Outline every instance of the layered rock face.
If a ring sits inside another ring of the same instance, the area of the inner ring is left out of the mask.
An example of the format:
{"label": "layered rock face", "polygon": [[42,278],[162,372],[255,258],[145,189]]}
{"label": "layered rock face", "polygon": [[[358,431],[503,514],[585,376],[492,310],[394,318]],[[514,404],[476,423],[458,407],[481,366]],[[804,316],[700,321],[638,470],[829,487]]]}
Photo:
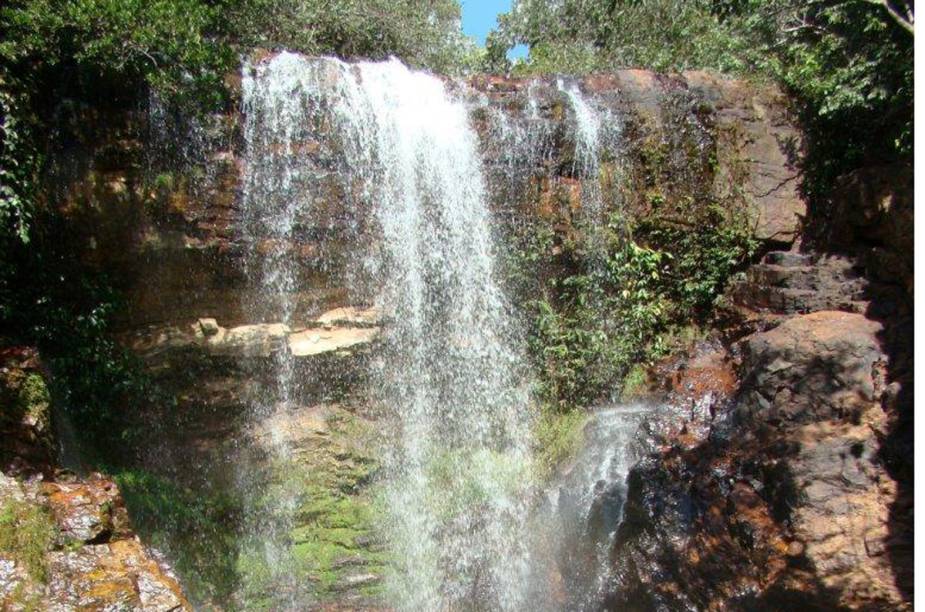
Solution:
{"label": "layered rock face", "polygon": [[143,545],[132,529],[117,483],[97,473],[79,477],[56,466],[57,447],[51,421],[50,400],[36,351],[27,347],[3,348],[0,366],[2,403],[0,414],[4,435],[0,444],[3,460],[0,476],[0,606],[5,610],[55,610],[104,609],[168,611],[192,609],[168,563],[158,552]]}
{"label": "layered rock face", "polygon": [[[255,251],[266,255],[283,252],[301,263],[293,300],[306,319],[347,303],[344,271],[353,238],[364,234],[369,212],[356,208],[357,195],[347,192],[330,166],[340,146],[323,125],[293,153],[304,161],[314,199],[296,220],[301,230],[294,244],[246,244],[241,196],[244,168],[241,117],[237,112],[195,120],[155,105],[148,114],[127,114],[107,122],[107,128],[86,135],[64,153],[55,179],[63,210],[70,211],[85,232],[85,257],[111,272],[127,292],[129,307],[123,313],[126,330],[214,317],[223,327],[254,323],[243,310],[260,288],[249,285],[243,260]],[[786,111],[786,101],[778,92],[699,72],[670,76],[631,70],[561,83],[548,79],[511,79],[484,77],[449,85],[468,100],[489,177],[492,205],[500,221],[544,216],[571,223],[597,187],[587,180],[582,167],[582,135],[575,128],[569,93],[576,92],[594,107],[601,147],[609,149],[594,178],[622,202],[624,215],[673,215],[661,202],[693,200],[745,205],[758,239],[791,242],[807,209],[797,190],[798,176],[792,160],[799,148],[799,135]]]}

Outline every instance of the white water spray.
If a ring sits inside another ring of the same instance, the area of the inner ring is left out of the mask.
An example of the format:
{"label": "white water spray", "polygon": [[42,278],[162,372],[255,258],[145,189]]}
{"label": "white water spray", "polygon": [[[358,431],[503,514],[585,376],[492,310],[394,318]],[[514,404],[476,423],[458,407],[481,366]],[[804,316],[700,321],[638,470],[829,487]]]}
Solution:
{"label": "white water spray", "polygon": [[[495,277],[491,222],[476,136],[463,103],[454,100],[441,79],[411,71],[397,61],[349,65],[333,59],[308,59],[285,52],[256,67],[256,74],[245,86],[246,111],[261,117],[246,134],[249,145],[263,151],[249,174],[246,197],[255,233],[285,245],[297,229],[299,215],[311,214],[312,185],[307,183],[299,141],[313,139],[324,125],[340,145],[339,172],[347,185],[361,184],[360,206],[368,209],[370,241],[354,246],[367,254],[353,278],[365,278],[370,286],[355,286],[356,295],[370,294],[387,319],[383,347],[372,368],[371,400],[393,416],[395,441],[386,457],[382,489],[384,528],[395,570],[388,584],[393,603],[410,610],[475,607],[508,610],[523,609],[528,562],[523,531],[527,509],[524,488],[530,479],[528,388],[516,329]],[[272,305],[286,322],[296,315],[289,295],[294,289],[295,265],[283,247],[262,264],[265,287],[284,297]],[[280,362],[280,395],[293,386],[291,367]]]}

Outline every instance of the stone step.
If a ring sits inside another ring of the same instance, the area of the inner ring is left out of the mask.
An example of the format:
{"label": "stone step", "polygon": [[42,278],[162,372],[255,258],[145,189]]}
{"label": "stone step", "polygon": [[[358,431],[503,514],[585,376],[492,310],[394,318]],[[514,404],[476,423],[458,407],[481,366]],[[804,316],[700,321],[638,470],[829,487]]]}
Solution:
{"label": "stone step", "polygon": [[854,260],[846,257],[838,256],[828,256],[819,259],[814,266],[818,268],[820,275],[825,275],[832,278],[843,278],[852,279],[862,277],[862,272]]}
{"label": "stone step", "polygon": [[756,264],[747,270],[746,277],[748,282],[755,285],[796,289],[810,289],[829,294],[854,295],[862,295],[867,286],[867,282],[854,267],[838,268],[821,268],[813,266],[796,266],[792,267],[767,264]]}
{"label": "stone step", "polygon": [[811,266],[786,266],[762,263],[751,266],[747,272],[748,281],[756,285],[760,285],[776,287],[784,287],[798,289],[814,289],[817,283],[817,270]]}
{"label": "stone step", "polygon": [[733,289],[734,300],[736,304],[757,311],[768,311],[781,314],[797,314],[828,310],[841,310],[855,312],[863,312],[866,308],[867,302],[863,300],[863,296],[850,293],[825,293],[810,289],[758,286],[743,284]]}
{"label": "stone step", "polygon": [[813,255],[788,251],[770,251],[764,257],[762,263],[773,265],[792,267],[795,266],[811,266],[813,263]]}

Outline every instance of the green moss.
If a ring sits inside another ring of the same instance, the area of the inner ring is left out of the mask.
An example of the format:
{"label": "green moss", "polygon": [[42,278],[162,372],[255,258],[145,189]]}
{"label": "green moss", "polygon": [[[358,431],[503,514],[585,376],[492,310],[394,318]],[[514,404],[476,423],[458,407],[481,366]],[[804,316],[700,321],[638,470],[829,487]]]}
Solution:
{"label": "green moss", "polygon": [[537,474],[541,481],[548,480],[562,464],[573,458],[582,444],[584,437],[584,426],[587,421],[587,414],[578,410],[559,412],[549,407],[545,407],[541,412],[534,425],[535,462]]}
{"label": "green moss", "polygon": [[[265,531],[268,523],[275,523],[269,530],[277,529],[275,551],[270,556],[261,551],[268,545],[265,541],[248,543],[239,557],[238,570],[248,606],[275,608],[275,585],[294,576],[303,585],[310,585],[314,595],[322,601],[334,596],[338,582],[361,566],[364,572],[383,573],[388,560],[385,553],[369,547],[368,542],[375,540],[381,511],[369,486],[379,465],[366,450],[371,433],[368,424],[346,411],[336,410],[325,419],[330,432],[312,441],[310,450],[291,458],[274,462],[268,469],[269,482],[255,512]],[[280,517],[278,510],[281,504],[295,504],[290,516]],[[372,596],[379,592],[378,584],[362,588]]]}
{"label": "green moss", "polygon": [[56,528],[51,517],[45,509],[38,505],[9,498],[0,507],[0,552],[13,558],[18,564],[22,564],[33,579],[44,582],[46,578],[45,554],[53,543],[56,532]]}
{"label": "green moss", "polygon": [[173,559],[175,568],[182,578],[185,586],[194,600],[223,600],[234,591],[237,578],[235,566],[238,545],[235,529],[240,508],[237,500],[224,493],[188,489],[156,475],[140,470],[123,470],[115,472],[115,479],[119,485],[134,525],[144,540],[168,552]]}
{"label": "green moss", "polygon": [[13,367],[5,374],[0,382],[0,401],[4,407],[0,411],[0,420],[9,421],[18,425],[27,417],[34,422],[36,431],[49,431],[49,417],[50,397],[48,386],[40,374]]}
{"label": "green moss", "polygon": [[175,182],[175,178],[173,174],[169,172],[159,173],[155,178],[153,182],[156,189],[165,191],[169,191],[173,189]]}
{"label": "green moss", "polygon": [[484,504],[490,500],[507,496],[525,487],[531,481],[530,465],[528,459],[519,459],[511,454],[484,449],[456,449],[444,451],[431,460],[426,469],[429,485],[427,503],[435,512],[438,517],[449,519],[470,509]]}
{"label": "green moss", "polygon": [[48,389],[44,379],[40,374],[34,373],[29,373],[23,382],[19,392],[19,407],[23,414],[27,414],[47,421],[48,417],[48,409],[50,402],[50,397]]}
{"label": "green moss", "polygon": [[648,381],[647,368],[641,364],[637,364],[632,367],[623,379],[621,397],[621,401],[629,401],[640,398],[645,395],[648,388]]}

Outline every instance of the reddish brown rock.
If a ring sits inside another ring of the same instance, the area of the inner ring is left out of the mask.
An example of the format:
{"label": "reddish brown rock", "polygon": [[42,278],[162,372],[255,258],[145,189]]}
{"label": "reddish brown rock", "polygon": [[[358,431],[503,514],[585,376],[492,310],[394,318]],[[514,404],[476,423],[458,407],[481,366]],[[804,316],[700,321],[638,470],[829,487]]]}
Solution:
{"label": "reddish brown rock", "polygon": [[742,340],[741,391],[733,406],[714,417],[709,436],[694,448],[681,443],[642,462],[631,474],[629,496],[613,555],[614,573],[611,606],[622,606],[744,610],[785,608],[797,604],[804,609],[911,609],[911,500],[885,459],[899,417],[886,376],[889,359],[882,346],[882,325],[853,312],[820,312],[790,318],[771,330]]}
{"label": "reddish brown rock", "polygon": [[122,610],[153,611],[192,610],[175,576],[156,551],[146,548],[133,533],[117,483],[97,473],[79,477],[56,469],[52,451],[50,399],[35,349],[19,348],[0,349],[0,422],[11,435],[0,436],[0,455],[7,457],[0,474],[0,610]]}
{"label": "reddish brown rock", "polygon": [[71,482],[47,482],[42,484],[41,491],[45,498],[45,503],[49,509],[65,541],[87,543],[106,541],[132,536],[126,510],[117,486],[115,482],[98,474],[92,474],[84,479]]}

